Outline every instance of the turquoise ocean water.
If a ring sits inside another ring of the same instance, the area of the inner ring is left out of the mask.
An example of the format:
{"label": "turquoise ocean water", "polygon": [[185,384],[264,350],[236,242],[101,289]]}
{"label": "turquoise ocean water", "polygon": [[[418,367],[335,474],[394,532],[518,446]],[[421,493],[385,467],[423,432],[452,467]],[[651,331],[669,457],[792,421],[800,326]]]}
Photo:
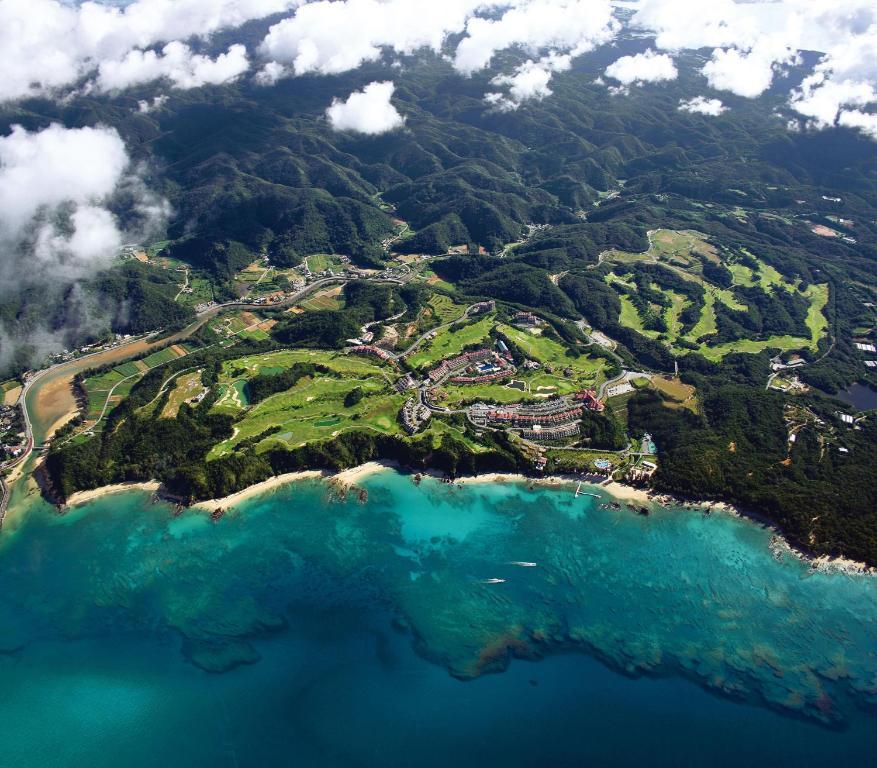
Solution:
{"label": "turquoise ocean water", "polygon": [[599,508],[599,501],[563,490],[499,484],[452,487],[387,471],[366,479],[367,501],[340,497],[323,481],[300,482],[247,502],[215,524],[196,512],[173,518],[171,509],[138,492],[109,496],[60,516],[39,501],[0,537],[0,766],[305,766],[810,765],[846,758],[873,765],[877,738],[877,579],[815,572],[790,555],[776,559],[769,549],[770,531],[728,515],[656,509],[650,517]]}

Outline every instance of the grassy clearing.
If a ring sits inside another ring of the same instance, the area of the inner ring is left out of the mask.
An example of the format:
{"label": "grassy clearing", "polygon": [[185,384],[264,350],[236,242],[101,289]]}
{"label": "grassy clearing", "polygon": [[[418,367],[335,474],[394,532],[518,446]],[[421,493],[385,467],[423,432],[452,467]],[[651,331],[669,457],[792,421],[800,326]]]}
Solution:
{"label": "grassy clearing", "polygon": [[664,261],[689,266],[695,265],[698,255],[716,263],[719,257],[715,248],[707,242],[707,236],[693,230],[674,230],[660,229],[650,233],[650,247],[645,253],[628,252],[612,249],[602,254],[604,260],[620,263],[631,263],[639,261]]}
{"label": "grassy clearing", "polygon": [[[401,430],[396,415],[407,397],[395,393],[383,378],[358,378],[349,376],[342,378],[323,377],[314,379],[303,379],[292,389],[272,396],[252,407],[236,425],[236,433],[234,437],[214,447],[207,459],[216,458],[231,452],[240,441],[260,434],[270,428],[279,427],[280,431],[263,440],[257,448],[258,452],[268,450],[271,446],[296,447],[312,441],[326,439],[353,429],[364,429],[389,434],[398,434]],[[345,395],[358,386],[366,395],[354,407],[344,406]]]}
{"label": "grassy clearing", "polygon": [[717,325],[714,307],[715,300],[715,296],[707,290],[704,297],[706,303],[698,321],[688,334],[684,338],[689,341],[696,343],[706,336],[717,334]]}
{"label": "grassy clearing", "polygon": [[548,466],[551,472],[565,472],[580,471],[591,472],[597,469],[595,462],[602,460],[611,462],[613,468],[617,468],[626,460],[614,453],[597,450],[582,449],[568,450],[549,449],[544,453],[549,462]]}
{"label": "grassy clearing", "polygon": [[501,324],[498,329],[512,341],[529,357],[541,363],[547,368],[560,369],[572,368],[576,375],[594,376],[603,368],[603,361],[591,358],[587,355],[581,355],[569,350],[562,344],[546,336],[533,334],[528,331]]}
{"label": "grassy clearing", "polygon": [[806,322],[807,326],[811,333],[810,344],[810,350],[816,351],[820,341],[826,333],[828,328],[828,320],[824,312],[829,300],[829,284],[811,284],[804,293],[810,301]]}
{"label": "grassy clearing", "polygon": [[476,322],[461,326],[444,329],[432,340],[424,342],[408,359],[409,364],[413,367],[420,370],[432,367],[444,358],[458,354],[467,346],[481,342],[488,338],[490,331],[493,326],[493,317],[488,315]]}
{"label": "grassy clearing", "polygon": [[669,290],[661,290],[669,297],[671,302],[670,306],[665,309],[664,318],[668,329],[667,333],[671,344],[675,342],[680,336],[682,329],[682,324],[680,320],[680,316],[689,303],[685,296],[681,295]]}
{"label": "grassy clearing", "polygon": [[730,342],[712,347],[703,345],[699,351],[709,360],[718,361],[729,354],[736,353],[756,354],[767,349],[777,349],[783,351],[789,351],[809,346],[809,340],[800,337],[788,336],[774,336],[764,340],[754,340],[746,339]]}
{"label": "grassy clearing", "polygon": [[389,369],[368,358],[321,350],[282,350],[261,355],[248,356],[225,362],[220,380],[224,383],[239,379],[248,379],[260,373],[276,373],[286,369],[296,362],[308,362],[324,365],[339,374],[364,377],[380,376],[392,381],[395,377]]}
{"label": "grassy clearing", "polygon": [[171,418],[176,417],[182,404],[193,399],[204,390],[200,370],[180,375],[175,381],[173,389],[170,394],[168,400],[161,413],[161,417],[166,418]]}
{"label": "grassy clearing", "polygon": [[639,312],[628,295],[618,295],[621,302],[621,311],[619,321],[622,325],[637,331],[643,335],[652,338],[656,338],[659,334],[655,331],[646,330]]}
{"label": "grassy clearing", "polygon": [[759,259],[746,249],[741,249],[746,256],[755,261],[757,266],[753,268],[742,263],[734,260],[726,264],[727,268],[731,272],[734,284],[746,287],[752,287],[757,286],[767,293],[778,287],[790,292],[796,291],[798,285],[798,281],[793,282],[788,280],[772,266]]}
{"label": "grassy clearing", "polygon": [[308,267],[312,272],[317,273],[330,269],[334,272],[339,272],[343,269],[343,264],[338,256],[329,254],[316,254],[308,256],[306,260]]}
{"label": "grassy clearing", "polygon": [[665,396],[665,403],[672,408],[685,408],[695,413],[698,413],[698,402],[696,394],[696,390],[693,386],[684,384],[681,380],[655,376],[650,380],[649,385],[658,392]]}

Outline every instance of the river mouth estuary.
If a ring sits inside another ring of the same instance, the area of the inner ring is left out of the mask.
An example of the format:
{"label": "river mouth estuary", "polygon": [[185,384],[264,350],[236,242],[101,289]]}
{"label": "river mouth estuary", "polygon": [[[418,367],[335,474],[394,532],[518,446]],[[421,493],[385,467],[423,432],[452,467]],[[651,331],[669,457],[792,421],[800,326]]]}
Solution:
{"label": "river mouth estuary", "polygon": [[574,496],[573,490],[504,482],[450,486],[385,469],[361,481],[367,500],[323,480],[303,480],[242,502],[218,522],[195,510],[174,518],[172,508],[136,491],[106,496],[59,515],[39,498],[24,499],[0,540],[0,729],[6,766],[270,765],[359,766],[456,765],[649,765],[813,764],[827,759],[872,759],[877,735],[877,581],[871,576],[816,571],[792,554],[771,549],[772,532],[728,513],[654,507],[650,516],[600,506],[612,497]]}

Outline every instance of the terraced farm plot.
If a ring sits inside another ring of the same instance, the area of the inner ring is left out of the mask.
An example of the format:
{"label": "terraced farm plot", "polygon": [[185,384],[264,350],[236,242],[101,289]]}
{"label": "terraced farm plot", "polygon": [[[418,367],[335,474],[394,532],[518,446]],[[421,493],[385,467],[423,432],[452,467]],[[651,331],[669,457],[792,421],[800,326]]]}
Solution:
{"label": "terraced farm plot", "polygon": [[427,303],[436,317],[440,324],[450,322],[462,316],[466,308],[464,305],[455,302],[448,296],[438,293],[434,293],[430,297]]}
{"label": "terraced farm plot", "polygon": [[124,377],[131,376],[142,372],[142,368],[135,363],[137,362],[128,362],[114,368],[113,370],[119,373]]}
{"label": "terraced farm plot", "polygon": [[434,339],[423,342],[417,350],[407,358],[408,363],[419,371],[432,367],[445,358],[459,354],[465,347],[482,342],[488,338],[493,325],[493,317],[489,315],[473,323],[442,329]]}
{"label": "terraced farm plot", "polygon": [[177,359],[181,355],[173,347],[169,347],[151,354],[142,360],[149,370],[157,366]]}
{"label": "terraced farm plot", "polygon": [[148,370],[189,354],[189,350],[183,346],[176,344],[151,354],[142,360],[126,362],[106,372],[87,378],[82,385],[87,399],[85,418],[86,422],[98,420],[102,413],[107,414],[114,406],[130,393],[131,389]]}
{"label": "terraced farm plot", "polygon": [[266,267],[264,263],[254,262],[237,274],[235,275],[234,279],[239,282],[252,284],[267,278],[271,271],[271,267]]}
{"label": "terraced farm plot", "polygon": [[319,291],[305,301],[301,303],[301,307],[307,310],[313,311],[341,309],[344,305],[342,293],[342,286],[334,286],[320,291]]}
{"label": "terraced farm plot", "polygon": [[242,338],[259,341],[264,341],[270,339],[270,334],[259,328],[256,328],[242,332],[240,335]]}

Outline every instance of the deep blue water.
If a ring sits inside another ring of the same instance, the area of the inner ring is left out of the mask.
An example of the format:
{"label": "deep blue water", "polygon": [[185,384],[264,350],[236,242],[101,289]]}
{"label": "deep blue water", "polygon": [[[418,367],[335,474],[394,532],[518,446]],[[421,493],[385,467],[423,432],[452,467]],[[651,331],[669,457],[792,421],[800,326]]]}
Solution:
{"label": "deep blue water", "polygon": [[[369,502],[335,499],[325,483],[300,483],[249,503],[215,525],[193,512],[174,521],[168,508],[136,493],[108,497],[59,518],[40,503],[18,516],[0,541],[0,650],[0,763],[4,766],[295,766],[806,765],[845,758],[872,765],[877,721],[871,709],[877,677],[877,586],[872,578],[816,573],[791,557],[776,561],[767,549],[770,532],[730,516],[658,510],[649,518],[607,509],[565,491],[529,491],[522,486],[474,486],[456,489],[387,472],[368,479]],[[503,668],[496,638],[539,661],[512,659],[504,671],[461,681],[449,675],[477,673],[489,647],[487,668]],[[538,561],[536,569],[510,566],[512,560]],[[223,673],[207,673],[202,667],[229,667],[247,661]],[[503,584],[483,585],[487,577],[507,578]]]}
{"label": "deep blue water", "polygon": [[868,385],[857,382],[853,384],[846,390],[841,391],[837,394],[837,398],[859,410],[866,410],[877,409],[877,391]]}

